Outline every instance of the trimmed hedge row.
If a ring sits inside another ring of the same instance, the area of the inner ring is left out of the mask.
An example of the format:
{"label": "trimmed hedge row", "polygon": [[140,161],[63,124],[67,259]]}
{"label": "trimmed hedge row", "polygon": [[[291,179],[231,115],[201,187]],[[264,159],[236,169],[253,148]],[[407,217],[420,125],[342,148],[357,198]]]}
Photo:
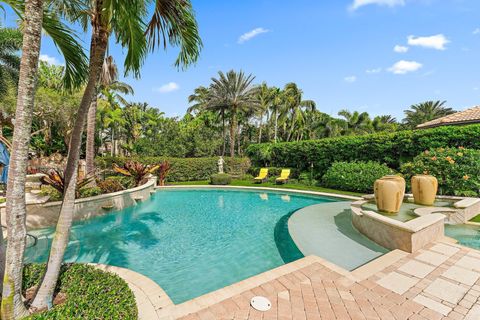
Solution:
{"label": "trimmed hedge row", "polygon": [[[145,164],[157,164],[164,161],[169,161],[171,168],[167,175],[166,180],[168,182],[197,181],[198,180],[208,180],[212,174],[218,173],[218,157],[206,158],[181,158],[159,157],[100,157],[96,159],[96,163],[99,168],[108,170],[112,168],[113,162],[120,166],[129,160],[135,160]],[[247,158],[224,158],[225,161],[224,168],[225,173],[232,175],[242,175],[246,173],[250,167],[250,160]]]}
{"label": "trimmed hedge row", "polygon": [[347,191],[366,193],[372,193],[373,191],[374,182],[383,176],[393,174],[393,170],[387,167],[386,165],[371,161],[369,162],[336,162],[330,167],[322,178],[322,185],[329,188]]}
{"label": "trimmed hedge row", "polygon": [[442,147],[463,147],[475,149],[480,149],[480,125],[470,125],[468,126],[449,126],[423,130],[416,130],[400,131],[392,133],[381,133],[358,136],[350,136],[298,142],[258,144],[251,145],[247,148],[247,153],[255,166],[293,167],[306,172],[312,163],[317,177],[323,175],[334,162],[373,161],[386,164],[391,168],[398,170],[401,164],[412,160],[415,156],[428,149]]}

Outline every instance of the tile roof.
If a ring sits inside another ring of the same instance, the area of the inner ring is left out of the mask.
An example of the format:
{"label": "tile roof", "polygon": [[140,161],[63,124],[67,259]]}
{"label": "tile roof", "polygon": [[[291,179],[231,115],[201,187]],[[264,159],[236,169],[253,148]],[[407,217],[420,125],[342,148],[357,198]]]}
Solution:
{"label": "tile roof", "polygon": [[433,120],[424,123],[417,126],[418,129],[428,128],[446,125],[464,124],[471,123],[480,123],[480,105],[472,108],[459,112],[449,115]]}

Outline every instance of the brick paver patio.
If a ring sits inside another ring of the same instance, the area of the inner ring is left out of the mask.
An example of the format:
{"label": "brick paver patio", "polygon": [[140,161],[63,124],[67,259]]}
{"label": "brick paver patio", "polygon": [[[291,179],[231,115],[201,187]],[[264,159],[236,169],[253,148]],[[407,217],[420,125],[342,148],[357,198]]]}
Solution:
{"label": "brick paver patio", "polygon": [[[448,243],[436,243],[415,253],[407,255],[382,269],[376,270],[365,279],[355,278],[355,271],[348,274],[335,270],[328,264],[317,261],[289,273],[280,276],[191,314],[186,315],[182,319],[202,320],[217,319],[277,319],[281,320],[292,319],[370,319],[393,320],[410,319],[414,320],[457,319],[480,320],[480,252],[475,250]],[[266,312],[259,312],[250,307],[250,299],[257,295],[267,296],[272,303],[272,308]]]}

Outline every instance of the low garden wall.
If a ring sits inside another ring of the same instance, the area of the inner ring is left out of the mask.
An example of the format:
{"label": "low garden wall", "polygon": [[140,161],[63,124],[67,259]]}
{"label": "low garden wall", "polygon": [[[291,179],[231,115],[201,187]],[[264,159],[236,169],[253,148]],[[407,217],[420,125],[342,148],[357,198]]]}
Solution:
{"label": "low garden wall", "polygon": [[361,200],[351,204],[352,218],[352,222],[355,228],[371,240],[386,248],[393,250],[398,249],[408,252],[414,252],[422,248],[428,244],[439,240],[444,237],[444,224],[445,216],[439,213],[435,213],[416,218],[407,222],[403,222],[392,219],[372,211],[363,210],[361,206],[367,201]]}
{"label": "low garden wall", "polygon": [[[75,200],[74,215],[74,221],[87,219],[105,214],[112,210],[120,210],[127,207],[135,205],[139,201],[145,200],[149,198],[151,194],[155,189],[156,183],[156,177],[153,177],[144,184],[134,188],[97,196],[79,199]],[[41,200],[27,201],[27,217],[26,222],[28,230],[54,226],[57,222],[61,207],[62,201],[48,202],[45,199]],[[1,222],[4,224],[6,220],[5,213],[5,203],[0,205]]]}

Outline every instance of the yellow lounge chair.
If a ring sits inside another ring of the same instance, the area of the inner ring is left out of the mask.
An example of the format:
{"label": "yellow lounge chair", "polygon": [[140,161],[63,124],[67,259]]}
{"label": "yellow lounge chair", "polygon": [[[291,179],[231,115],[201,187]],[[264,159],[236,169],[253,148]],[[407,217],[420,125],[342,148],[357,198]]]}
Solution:
{"label": "yellow lounge chair", "polygon": [[280,177],[277,178],[276,181],[277,184],[282,184],[288,182],[290,174],[290,169],[282,169]]}
{"label": "yellow lounge chair", "polygon": [[254,181],[257,183],[261,183],[267,180],[268,173],[268,169],[266,168],[261,168],[258,176],[254,178]]}

